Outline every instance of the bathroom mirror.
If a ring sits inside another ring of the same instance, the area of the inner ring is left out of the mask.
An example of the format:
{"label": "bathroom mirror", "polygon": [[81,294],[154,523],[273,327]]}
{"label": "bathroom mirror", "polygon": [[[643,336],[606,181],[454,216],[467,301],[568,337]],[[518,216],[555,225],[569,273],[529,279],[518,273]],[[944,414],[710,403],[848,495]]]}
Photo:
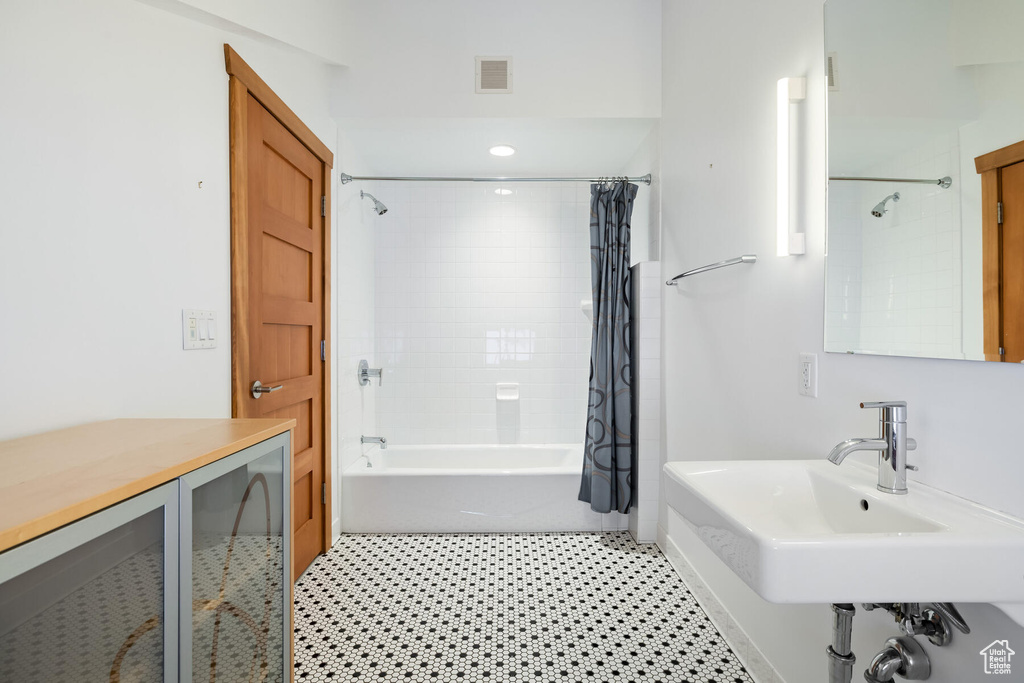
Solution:
{"label": "bathroom mirror", "polygon": [[[999,0],[826,0],[825,5],[826,70],[828,77],[828,221],[825,290],[825,350],[831,352],[1013,362],[1024,361],[1024,303],[1024,252],[1024,237],[1015,237],[1015,229],[1024,232],[1024,192],[1024,18],[1024,3]],[[1003,223],[999,224],[997,203],[1002,199]],[[945,189],[938,179],[949,177],[951,184]],[[837,180],[852,177],[890,180]],[[930,182],[896,182],[890,179],[921,180]]]}

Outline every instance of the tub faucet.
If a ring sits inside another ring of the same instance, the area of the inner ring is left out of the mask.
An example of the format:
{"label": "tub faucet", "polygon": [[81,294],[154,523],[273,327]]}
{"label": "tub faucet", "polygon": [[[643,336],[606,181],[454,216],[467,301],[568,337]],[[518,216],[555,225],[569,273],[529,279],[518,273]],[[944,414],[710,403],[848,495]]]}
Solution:
{"label": "tub faucet", "polygon": [[381,450],[385,450],[387,447],[387,441],[385,437],[367,436],[361,436],[360,443],[365,445],[366,444],[378,444]]}
{"label": "tub faucet", "polygon": [[907,451],[916,449],[917,444],[915,440],[906,436],[906,426],[907,404],[903,401],[887,401],[885,402],[865,402],[860,404],[860,408],[876,408],[880,410],[880,434],[878,438],[857,438],[847,440],[836,445],[828,455],[828,460],[838,466],[852,451],[875,450],[879,451],[877,488],[883,492],[904,496],[907,492],[906,469],[916,470],[918,468],[906,464]]}

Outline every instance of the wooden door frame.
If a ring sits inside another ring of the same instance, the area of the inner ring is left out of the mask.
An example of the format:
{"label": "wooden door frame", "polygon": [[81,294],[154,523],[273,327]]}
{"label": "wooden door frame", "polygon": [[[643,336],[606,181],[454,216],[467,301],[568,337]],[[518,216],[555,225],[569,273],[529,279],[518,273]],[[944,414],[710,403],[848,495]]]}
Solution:
{"label": "wooden door frame", "polygon": [[976,172],[981,175],[982,193],[982,275],[983,281],[984,335],[983,350],[986,361],[1002,361],[1003,357],[999,352],[1002,342],[1002,251],[1001,228],[998,212],[998,203],[1002,201],[1001,192],[1001,171],[1004,167],[1024,161],[1024,140],[974,158]]}
{"label": "wooden door frame", "polygon": [[332,528],[331,429],[331,321],[330,262],[331,170],[333,166],[333,153],[229,45],[225,43],[225,66],[229,78],[230,199],[231,233],[231,303],[232,355],[231,374],[232,416],[237,417],[241,409],[241,400],[249,391],[249,377],[241,377],[238,368],[249,367],[249,312],[245,304],[249,298],[248,245],[248,213],[247,102],[250,95],[257,101],[320,161],[324,196],[322,285],[324,357],[323,363],[322,468],[326,490],[326,504],[320,506],[323,517],[322,553],[331,547]]}

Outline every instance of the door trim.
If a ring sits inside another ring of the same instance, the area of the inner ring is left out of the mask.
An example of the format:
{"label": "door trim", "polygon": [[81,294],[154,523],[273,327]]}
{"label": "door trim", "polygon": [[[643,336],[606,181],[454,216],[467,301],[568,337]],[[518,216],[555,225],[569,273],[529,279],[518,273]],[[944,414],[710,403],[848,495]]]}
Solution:
{"label": "door trim", "polygon": [[287,129],[321,161],[331,168],[333,167],[333,153],[299,118],[284,102],[229,45],[225,43],[225,67],[228,74],[242,82],[250,94],[266,108]]}
{"label": "door trim", "polygon": [[247,102],[250,94],[321,162],[322,182],[326,208],[323,218],[322,312],[325,349],[323,364],[322,467],[328,504],[321,506],[323,529],[321,552],[326,552],[331,546],[332,529],[331,428],[331,288],[330,284],[331,224],[331,170],[333,166],[333,153],[230,46],[224,44],[225,67],[229,77],[230,210],[231,230],[231,398],[232,417],[238,417],[242,399],[249,390],[247,377],[241,377],[236,368],[249,366],[248,310],[244,304],[248,299],[248,215]]}
{"label": "door trim", "polygon": [[1003,343],[1002,308],[1002,243],[1001,224],[999,220],[998,205],[1001,200],[1001,180],[1002,168],[1024,161],[1024,141],[1020,141],[974,158],[976,171],[981,176],[982,200],[982,230],[983,330],[983,350],[986,361],[1002,362],[1005,358],[998,352]]}

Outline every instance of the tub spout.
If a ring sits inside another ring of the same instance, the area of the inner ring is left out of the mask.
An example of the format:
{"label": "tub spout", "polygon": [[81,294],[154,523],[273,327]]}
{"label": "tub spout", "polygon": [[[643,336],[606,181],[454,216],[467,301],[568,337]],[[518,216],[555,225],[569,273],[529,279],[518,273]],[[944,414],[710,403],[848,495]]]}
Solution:
{"label": "tub spout", "polygon": [[367,436],[361,436],[360,443],[365,445],[366,444],[378,444],[381,450],[385,450],[387,447],[387,441],[385,437]]}

